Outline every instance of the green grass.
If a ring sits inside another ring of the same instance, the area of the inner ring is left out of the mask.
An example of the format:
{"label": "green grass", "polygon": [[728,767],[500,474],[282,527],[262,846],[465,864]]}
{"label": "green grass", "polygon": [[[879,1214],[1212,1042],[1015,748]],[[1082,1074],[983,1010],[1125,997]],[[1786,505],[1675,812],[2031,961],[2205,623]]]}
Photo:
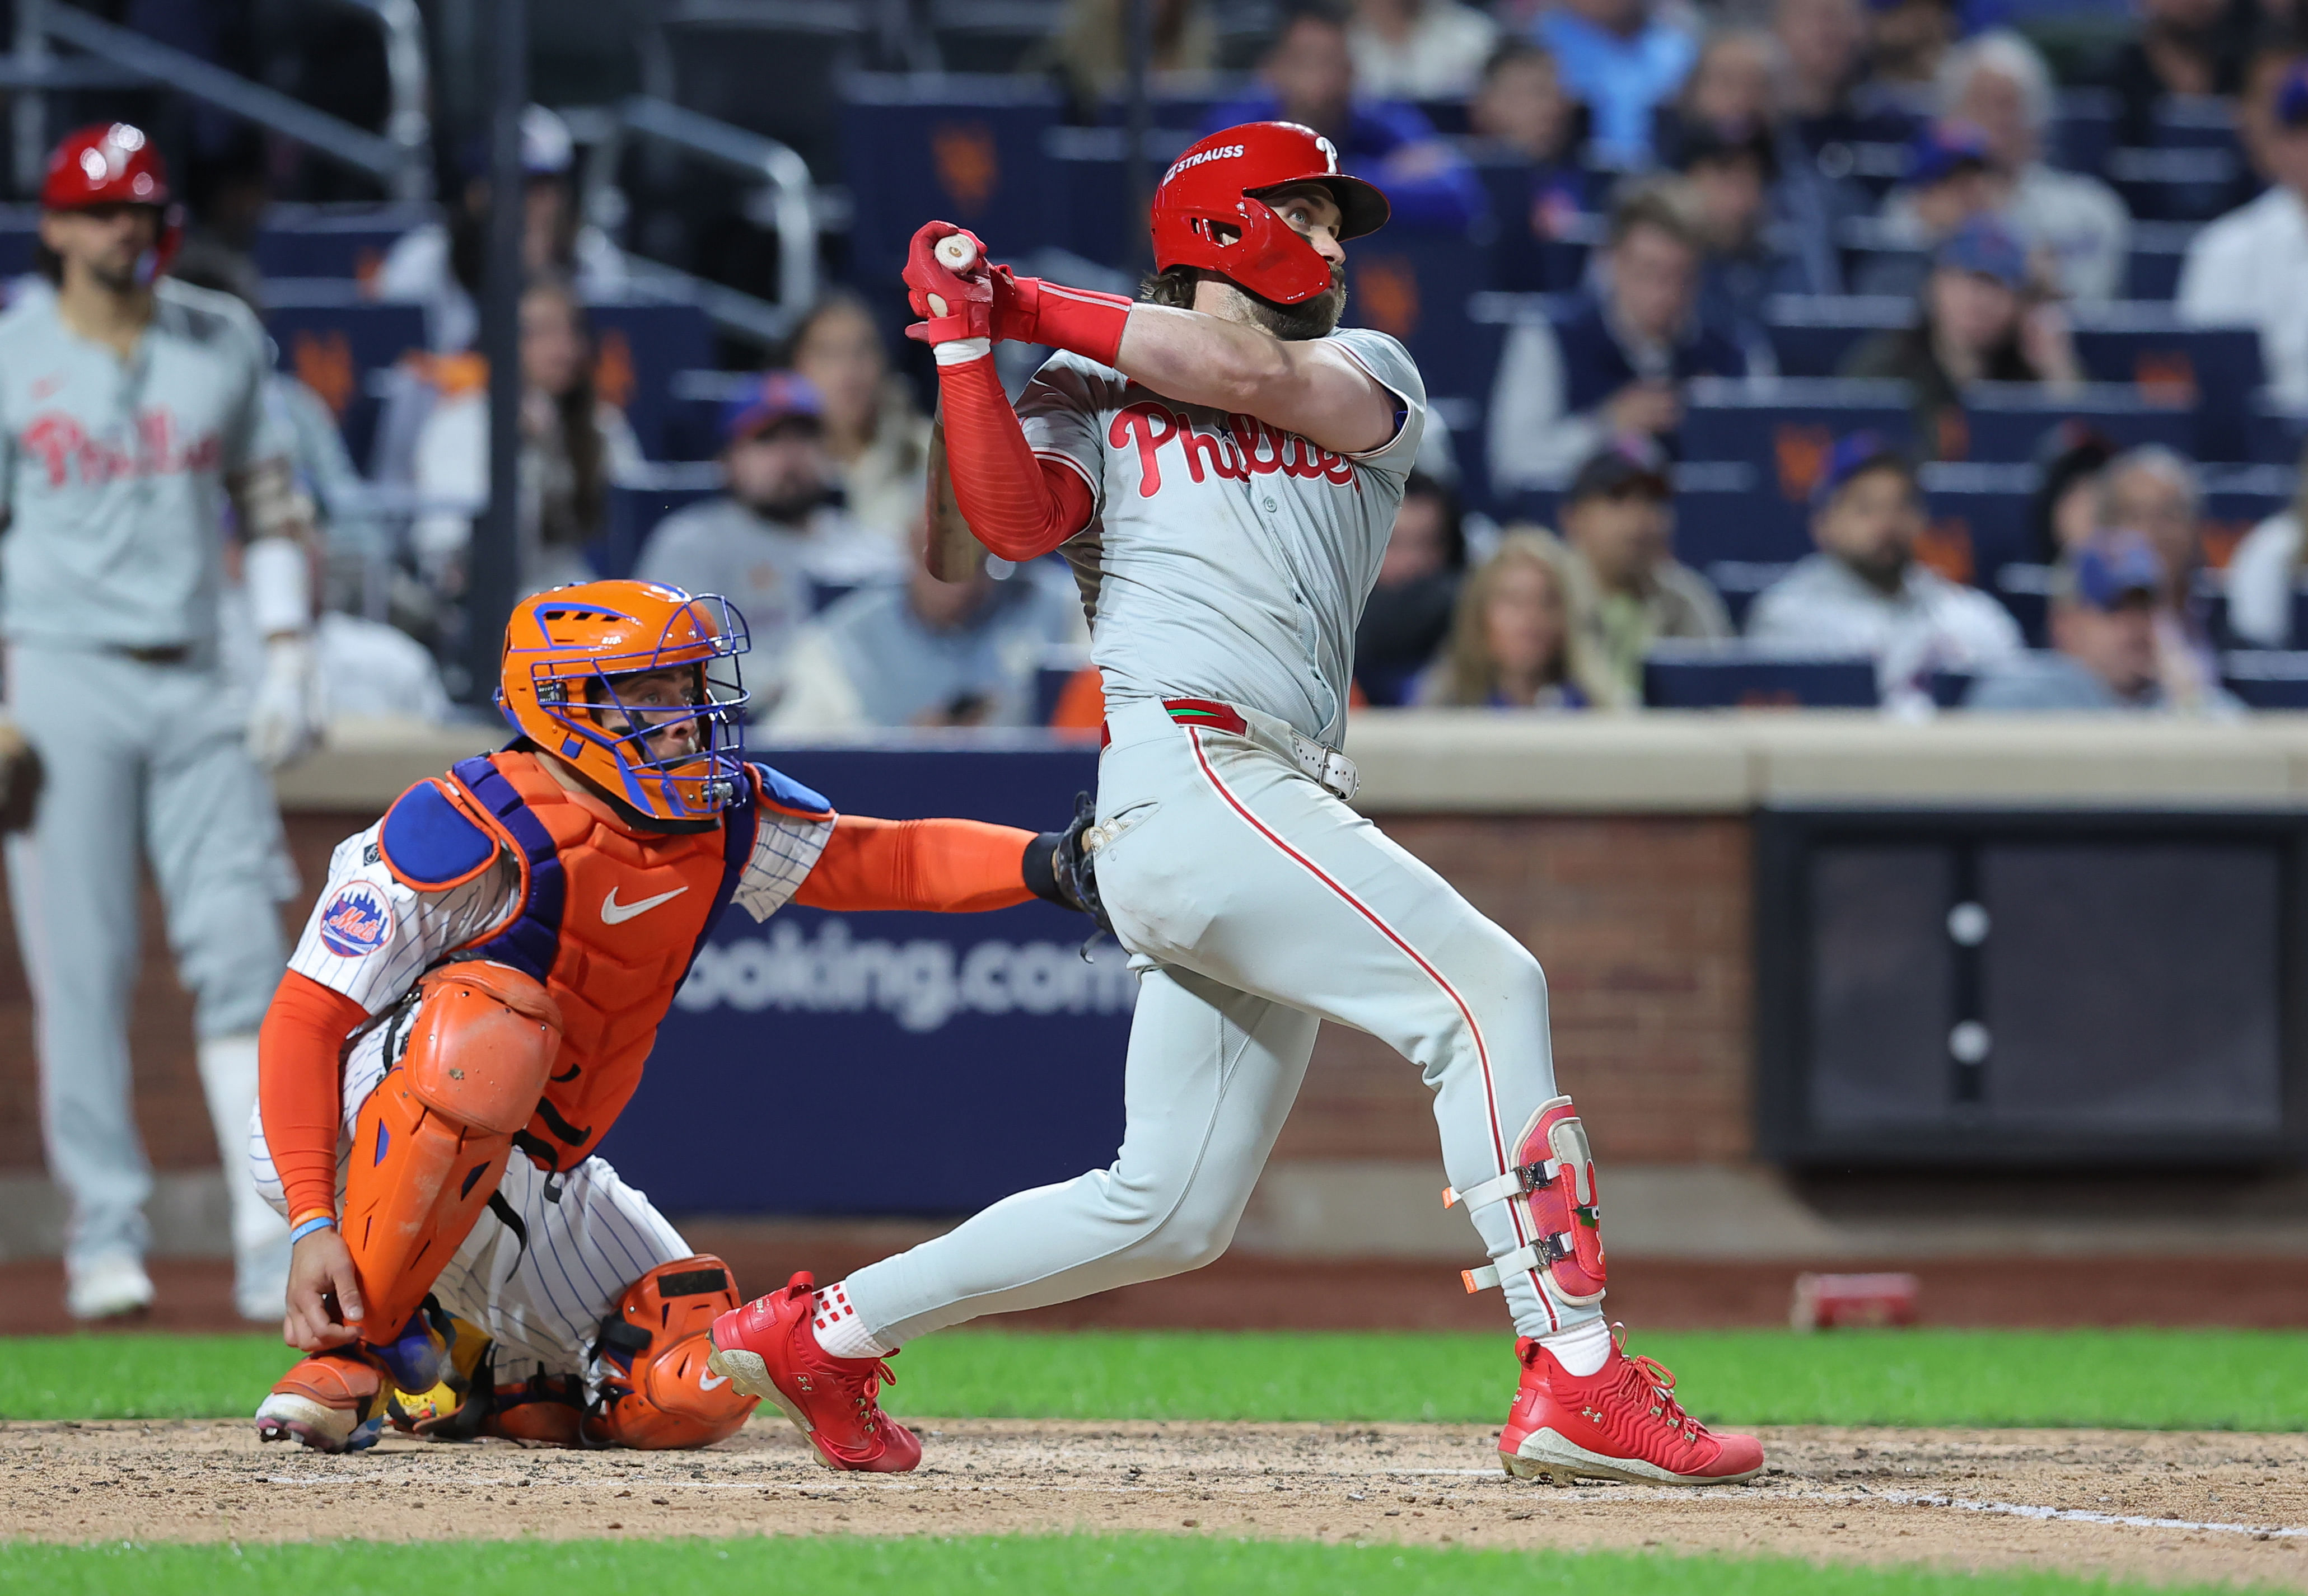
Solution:
{"label": "green grass", "polygon": [[[1925,1330],[1802,1336],[1771,1331],[1658,1334],[1634,1343],[1678,1371],[1681,1394],[1701,1417],[1723,1423],[2048,1426],[2287,1430],[2308,1428],[2308,1333],[2211,1330],[2041,1332]],[[1435,1334],[1087,1333],[1053,1335],[968,1332],[926,1338],[896,1360],[900,1382],[884,1399],[900,1416],[1280,1420],[1501,1420],[1516,1371],[1504,1337]],[[263,1335],[200,1337],[112,1334],[0,1341],[0,1417],[22,1420],[228,1417],[248,1414],[288,1357]]]}
{"label": "green grass", "polygon": [[758,1596],[765,1591],[936,1592],[936,1596],[1460,1596],[1474,1591],[1623,1596],[2079,1596],[2145,1592],[2150,1587],[2033,1573],[1969,1575],[1913,1568],[1820,1567],[1796,1560],[1609,1553],[1513,1553],[1442,1549],[1244,1541],[1135,1535],[943,1539],[805,1538],[557,1542],[309,1543],[246,1547],[117,1546],[68,1548],[0,1543],[0,1590],[38,1591],[44,1596],[133,1591],[142,1596],[228,1591],[237,1596],[405,1596],[412,1591],[486,1591],[489,1596]]}

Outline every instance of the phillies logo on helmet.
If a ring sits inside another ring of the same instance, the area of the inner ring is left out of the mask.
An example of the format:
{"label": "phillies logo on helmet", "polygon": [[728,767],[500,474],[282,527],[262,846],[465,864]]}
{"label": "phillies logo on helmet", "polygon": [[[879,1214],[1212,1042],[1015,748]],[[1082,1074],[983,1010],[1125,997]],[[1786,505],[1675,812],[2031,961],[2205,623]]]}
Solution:
{"label": "phillies logo on helmet", "polygon": [[317,928],[321,941],[332,953],[346,959],[365,957],[381,948],[392,933],[394,921],[391,907],[379,889],[371,883],[357,882],[341,887],[321,911]]}

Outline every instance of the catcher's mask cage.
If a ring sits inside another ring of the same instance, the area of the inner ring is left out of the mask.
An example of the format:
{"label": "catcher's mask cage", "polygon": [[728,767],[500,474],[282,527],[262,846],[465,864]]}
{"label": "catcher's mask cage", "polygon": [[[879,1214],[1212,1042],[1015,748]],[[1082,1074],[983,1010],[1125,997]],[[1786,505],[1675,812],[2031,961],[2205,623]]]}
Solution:
{"label": "catcher's mask cage", "polygon": [[[750,648],[749,632],[741,614],[721,595],[676,595],[681,601],[667,613],[653,637],[608,650],[591,641],[524,647],[509,638],[498,705],[513,729],[575,766],[645,816],[666,820],[708,819],[739,802],[747,780],[741,755],[748,693],[737,658]],[[633,623],[642,618],[586,596],[558,600],[548,591],[528,604],[547,638],[558,622]],[[692,673],[689,701],[667,707],[631,703],[621,687],[636,678],[685,667]],[[665,755],[653,751],[665,735],[685,725],[695,725],[697,747]],[[537,708],[530,717],[518,712],[516,678],[523,678]]]}

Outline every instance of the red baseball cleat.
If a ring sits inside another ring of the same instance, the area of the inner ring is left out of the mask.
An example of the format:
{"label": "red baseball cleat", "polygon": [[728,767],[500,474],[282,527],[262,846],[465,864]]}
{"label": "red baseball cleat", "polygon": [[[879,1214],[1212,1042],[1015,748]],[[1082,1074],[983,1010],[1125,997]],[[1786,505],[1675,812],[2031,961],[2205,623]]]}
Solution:
{"label": "red baseball cleat", "polygon": [[717,1317],[709,1332],[714,1350],[706,1361],[711,1373],[728,1377],[738,1393],[772,1400],[809,1439],[826,1465],[838,1471],[894,1472],[911,1471],[920,1462],[921,1446],[915,1435],[881,1412],[876,1400],[881,1384],[894,1384],[894,1376],[883,1360],[836,1358],[821,1350],[812,1326],[814,1292],[814,1277],[805,1271],[793,1275],[787,1287]]}
{"label": "red baseball cleat", "polygon": [[1563,1486],[1582,1478],[1691,1486],[1742,1482],[1761,1472],[1763,1460],[1760,1442],[1745,1435],[1715,1435],[1674,1400],[1675,1376],[1654,1360],[1623,1352],[1623,1329],[1615,1326],[1612,1349],[1602,1368],[1586,1377],[1573,1377],[1544,1348],[1531,1339],[1518,1339],[1517,1351],[1523,1366],[1520,1386],[1498,1446],[1506,1472],[1519,1477],[1542,1477]]}

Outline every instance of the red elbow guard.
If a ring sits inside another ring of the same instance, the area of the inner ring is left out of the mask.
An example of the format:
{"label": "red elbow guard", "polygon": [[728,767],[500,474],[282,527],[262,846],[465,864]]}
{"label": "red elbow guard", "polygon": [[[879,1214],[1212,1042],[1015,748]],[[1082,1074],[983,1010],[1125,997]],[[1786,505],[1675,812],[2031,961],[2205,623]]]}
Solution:
{"label": "red elbow guard", "polygon": [[1022,562],[1050,552],[1089,524],[1094,508],[1089,485],[1072,468],[1036,457],[999,382],[990,353],[972,360],[938,366],[948,466],[961,516],[978,540],[1000,558]]}

